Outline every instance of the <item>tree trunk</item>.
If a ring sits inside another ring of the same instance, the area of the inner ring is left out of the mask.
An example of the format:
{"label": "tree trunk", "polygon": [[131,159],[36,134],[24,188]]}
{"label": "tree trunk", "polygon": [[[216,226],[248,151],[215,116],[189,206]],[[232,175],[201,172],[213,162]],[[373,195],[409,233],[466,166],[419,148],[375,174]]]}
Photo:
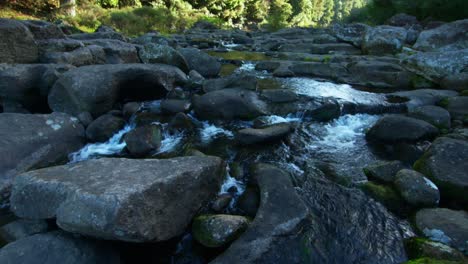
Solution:
{"label": "tree trunk", "polygon": [[64,13],[69,16],[74,17],[76,14],[76,0],[60,0],[60,7],[63,13]]}

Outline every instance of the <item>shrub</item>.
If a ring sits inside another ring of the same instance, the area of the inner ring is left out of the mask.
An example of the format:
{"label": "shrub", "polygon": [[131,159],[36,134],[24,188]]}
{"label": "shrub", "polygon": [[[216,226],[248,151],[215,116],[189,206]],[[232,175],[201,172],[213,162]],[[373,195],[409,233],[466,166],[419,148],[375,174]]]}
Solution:
{"label": "shrub", "polygon": [[272,0],[269,12],[267,19],[268,22],[267,27],[270,30],[275,31],[288,26],[289,24],[289,19],[292,14],[292,8],[290,4],[286,1],[284,0]]}

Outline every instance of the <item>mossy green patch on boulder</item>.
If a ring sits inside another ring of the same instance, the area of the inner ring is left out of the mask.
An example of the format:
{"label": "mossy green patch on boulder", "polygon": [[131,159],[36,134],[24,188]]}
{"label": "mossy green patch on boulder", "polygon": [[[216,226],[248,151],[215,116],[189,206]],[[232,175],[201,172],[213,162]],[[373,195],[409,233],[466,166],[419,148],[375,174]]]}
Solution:
{"label": "mossy green patch on boulder", "polygon": [[369,181],[359,187],[365,192],[365,193],[381,203],[385,206],[390,210],[394,212],[398,212],[401,210],[401,206],[404,202],[402,198],[401,198],[396,190],[389,186],[377,184]]}
{"label": "mossy green patch on boulder", "polygon": [[264,53],[259,52],[239,51],[220,52],[212,51],[208,51],[207,53],[212,56],[221,58],[227,60],[231,60],[252,61],[256,61],[271,60],[271,57],[266,56]]}
{"label": "mossy green patch on boulder", "polygon": [[234,72],[240,67],[233,64],[227,63],[229,64],[223,64],[221,67],[221,71],[220,69],[219,75],[223,77],[228,76],[234,73]]}
{"label": "mossy green patch on boulder", "polygon": [[239,237],[247,228],[250,221],[246,217],[231,215],[202,215],[195,218],[192,228],[192,232],[194,237],[198,242],[207,247],[221,247],[231,242]]}
{"label": "mossy green patch on boulder", "polygon": [[451,247],[441,243],[418,237],[413,237],[405,240],[405,247],[407,255],[410,259],[429,258],[435,260],[462,261],[466,261],[466,257],[462,253],[455,249]]}
{"label": "mossy green patch on boulder", "polygon": [[459,261],[454,261],[440,260],[428,258],[418,258],[420,259],[416,259],[405,262],[402,264],[463,264],[467,262]]}

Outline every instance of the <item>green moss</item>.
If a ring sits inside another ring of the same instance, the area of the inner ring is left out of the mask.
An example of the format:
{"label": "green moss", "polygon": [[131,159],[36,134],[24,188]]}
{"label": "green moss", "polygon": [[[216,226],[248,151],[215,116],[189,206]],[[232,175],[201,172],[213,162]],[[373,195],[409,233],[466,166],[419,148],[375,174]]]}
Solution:
{"label": "green moss", "polygon": [[449,98],[447,98],[449,97],[445,98],[441,100],[437,103],[437,105],[445,108],[448,106],[449,102]]}
{"label": "green moss", "polygon": [[364,191],[364,192],[387,207],[390,210],[394,212],[399,212],[403,203],[404,203],[398,192],[391,187],[374,183],[369,181],[359,187]]}
{"label": "green moss", "polygon": [[221,69],[219,75],[225,77],[223,76],[228,76],[234,73],[235,70],[239,68],[240,67],[233,64],[223,64],[221,67]]}
{"label": "green moss", "polygon": [[331,60],[331,56],[324,56],[323,61],[323,63],[330,63]]}
{"label": "green moss", "polygon": [[468,90],[464,90],[460,92],[460,96],[468,96]]}
{"label": "green moss", "polygon": [[440,260],[428,258],[418,258],[420,259],[416,259],[405,262],[402,264],[463,264],[463,262],[459,261],[454,261]]}
{"label": "green moss", "polygon": [[271,60],[271,58],[267,56],[263,53],[257,52],[239,51],[219,52],[212,51],[208,51],[207,53],[212,56],[222,58],[226,60],[232,60],[253,61],[258,61]]}
{"label": "green moss", "polygon": [[411,79],[412,87],[415,88],[427,88],[434,87],[434,83],[427,79],[421,76],[417,75],[413,75],[413,76]]}
{"label": "green moss", "polygon": [[192,233],[196,240],[203,243],[203,245],[207,246],[208,247],[219,247],[218,243],[219,242],[214,239],[209,231],[206,227],[206,221],[212,216],[210,215],[203,215],[196,217],[193,222],[192,229]]}
{"label": "green moss", "polygon": [[282,84],[276,79],[264,78],[266,79],[258,79],[257,81],[257,85],[259,90],[276,89],[280,89],[282,88]]}

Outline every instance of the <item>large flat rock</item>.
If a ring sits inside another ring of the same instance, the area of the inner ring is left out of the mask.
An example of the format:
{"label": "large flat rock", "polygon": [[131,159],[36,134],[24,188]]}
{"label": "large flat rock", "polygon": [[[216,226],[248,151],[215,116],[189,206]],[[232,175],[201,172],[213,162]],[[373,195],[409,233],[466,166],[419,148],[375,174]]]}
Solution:
{"label": "large flat rock", "polygon": [[220,158],[206,156],[204,157],[188,157],[160,160],[153,159],[135,160],[120,158],[105,158],[28,172],[17,177],[13,187],[11,199],[11,209],[19,217],[34,219],[46,219],[56,217],[58,226],[66,231],[106,239],[140,242],[166,240],[183,233],[199,208],[217,192],[223,179],[224,165]]}

